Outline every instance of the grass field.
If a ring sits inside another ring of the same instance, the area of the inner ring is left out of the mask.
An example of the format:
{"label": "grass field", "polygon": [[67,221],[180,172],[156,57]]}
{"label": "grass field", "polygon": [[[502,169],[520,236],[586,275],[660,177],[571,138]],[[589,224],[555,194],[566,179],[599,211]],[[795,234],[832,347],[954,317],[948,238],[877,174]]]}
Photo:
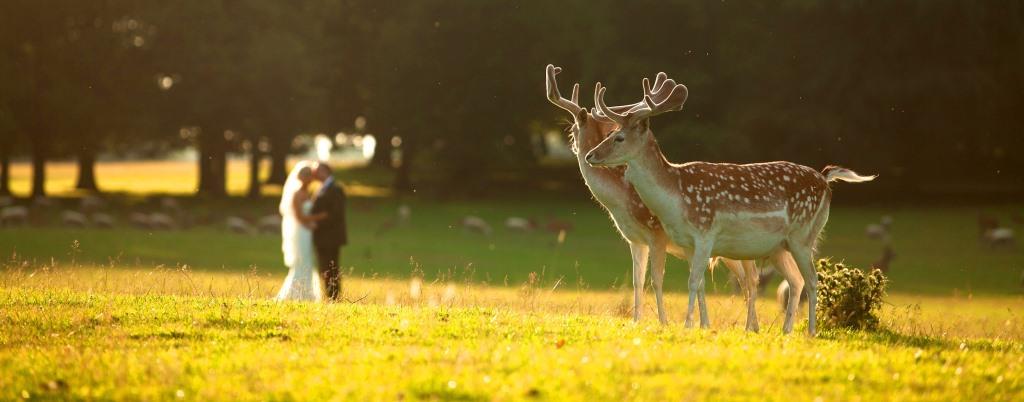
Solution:
{"label": "grass field", "polygon": [[[275,303],[268,300],[280,279],[275,275],[218,274],[168,270],[56,269],[7,269],[0,292],[0,369],[0,398],[302,400],[516,400],[533,399],[586,400],[695,400],[1019,400],[1024,393],[1024,331],[1019,298],[892,297],[883,315],[884,331],[870,333],[827,331],[814,340],[801,335],[780,336],[778,311],[769,303],[761,303],[762,334],[742,333],[742,300],[720,295],[710,299],[714,330],[685,330],[677,323],[664,327],[649,319],[637,325],[627,319],[628,300],[622,292],[563,290],[524,286],[498,288],[438,283],[413,292],[408,281],[348,280],[347,291],[359,301],[335,304]],[[685,304],[680,295],[671,295],[667,307],[677,316]]]}
{"label": "grass field", "polygon": [[[766,295],[759,303],[761,334],[743,333],[743,301],[732,293],[723,269],[709,282],[712,330],[682,329],[686,264],[670,258],[666,282],[671,325],[658,325],[649,291],[641,324],[632,324],[628,250],[597,206],[584,198],[444,202],[413,198],[401,201],[358,194],[349,208],[351,244],[344,252],[346,302],[330,305],[270,302],[284,275],[277,236],[228,234],[223,221],[228,214],[252,219],[275,211],[274,199],[179,200],[195,226],[175,231],[144,231],[127,226],[128,212],[157,210],[158,200],[132,191],[111,199],[107,209],[122,222],[114,229],[67,229],[57,222],[61,210],[77,207],[76,199],[56,199],[57,205],[34,208],[28,227],[0,227],[0,373],[0,398],[84,399],[287,400],[512,400],[535,399],[604,400],[727,399],[772,400],[1021,400],[1024,395],[1024,293],[1021,284],[1024,256],[1020,248],[992,249],[977,242],[974,222],[979,211],[1003,218],[1024,209],[1018,205],[970,206],[834,207],[821,253],[864,267],[880,257],[882,244],[864,237],[863,226],[886,214],[894,216],[891,290],[882,314],[882,329],[874,332],[825,331],[816,339],[780,335],[781,318],[774,300]],[[550,232],[515,233],[500,226],[508,215],[563,220],[574,226],[562,239]],[[465,215],[479,215],[496,227],[491,236],[466,233],[455,223]],[[131,172],[101,180],[137,180],[149,170],[181,167],[130,165]],[[412,207],[412,220],[393,227],[388,225],[400,203]],[[349,176],[367,188],[378,188],[375,180]],[[169,174],[160,181],[183,182],[181,174]],[[541,277],[535,284],[526,281],[532,271]]]}

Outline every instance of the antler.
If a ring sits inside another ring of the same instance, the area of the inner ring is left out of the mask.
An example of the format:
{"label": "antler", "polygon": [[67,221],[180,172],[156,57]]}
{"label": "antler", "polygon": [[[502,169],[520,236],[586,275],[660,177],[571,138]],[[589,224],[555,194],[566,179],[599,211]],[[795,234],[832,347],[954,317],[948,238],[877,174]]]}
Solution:
{"label": "antler", "polygon": [[[646,118],[651,117],[668,112],[681,110],[688,96],[688,91],[685,85],[672,83],[671,88],[664,97],[658,101],[653,100],[647,79],[643,83],[646,93],[644,99],[647,109],[636,110],[634,114],[636,118]],[[664,85],[665,88],[670,85]],[[663,95],[662,92],[657,95]]]}
{"label": "antler", "polygon": [[626,121],[628,120],[628,114],[621,114],[614,111],[605,104],[604,99],[604,95],[607,89],[599,82],[595,84],[594,99],[595,105],[600,113],[601,117],[607,118],[620,126],[624,126]]}
{"label": "antler", "polygon": [[547,98],[551,103],[568,112],[574,115],[578,114],[583,108],[579,106],[578,98],[579,90],[579,84],[575,83],[571,97],[571,101],[561,96],[555,76],[561,72],[561,68],[548,63],[546,69],[546,84]]}
{"label": "antler", "polygon": [[647,118],[671,111],[681,110],[688,96],[688,91],[684,85],[675,83],[674,80],[668,79],[666,74],[662,72],[657,75],[653,90],[648,79],[644,78],[642,82],[644,90],[644,101],[637,104],[624,113],[618,113],[613,108],[609,108],[604,102],[604,95],[607,88],[598,83],[595,87],[595,103],[601,116],[610,120],[621,126],[631,119]]}

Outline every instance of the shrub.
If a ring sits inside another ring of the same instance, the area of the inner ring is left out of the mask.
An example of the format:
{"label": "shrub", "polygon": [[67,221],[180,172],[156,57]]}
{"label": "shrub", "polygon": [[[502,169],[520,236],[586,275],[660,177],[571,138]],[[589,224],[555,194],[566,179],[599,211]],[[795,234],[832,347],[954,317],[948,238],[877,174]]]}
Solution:
{"label": "shrub", "polygon": [[817,261],[818,285],[818,321],[821,326],[856,329],[873,329],[877,327],[879,320],[877,313],[881,306],[888,280],[880,270],[874,268],[867,274],[862,270],[825,258]]}

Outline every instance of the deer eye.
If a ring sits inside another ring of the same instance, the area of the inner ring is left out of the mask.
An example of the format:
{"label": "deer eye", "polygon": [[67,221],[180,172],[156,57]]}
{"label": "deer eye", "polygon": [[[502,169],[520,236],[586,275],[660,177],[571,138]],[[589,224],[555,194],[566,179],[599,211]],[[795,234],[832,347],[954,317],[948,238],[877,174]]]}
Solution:
{"label": "deer eye", "polygon": [[620,133],[621,134],[616,135],[616,136],[614,139],[614,141],[620,143],[624,141],[625,139],[624,135]]}

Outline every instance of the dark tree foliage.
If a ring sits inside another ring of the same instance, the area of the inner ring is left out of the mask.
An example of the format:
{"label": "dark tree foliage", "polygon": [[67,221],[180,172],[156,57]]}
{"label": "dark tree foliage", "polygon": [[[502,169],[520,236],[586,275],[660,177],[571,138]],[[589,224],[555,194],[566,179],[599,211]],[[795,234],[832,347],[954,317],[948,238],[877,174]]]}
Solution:
{"label": "dark tree foliage", "polygon": [[363,115],[381,147],[373,164],[390,167],[390,138],[400,136],[403,162],[395,171],[395,187],[404,191],[427,186],[446,192],[483,193],[498,176],[536,166],[530,135],[557,128],[565,118],[543,98],[542,69],[549,62],[565,67],[564,80],[581,82],[583,104],[590,107],[594,82],[607,84],[610,104],[640,100],[640,78],[664,71],[690,88],[685,110],[658,118],[652,123],[664,150],[673,161],[701,160],[747,162],[784,159],[817,167],[835,163],[882,175],[882,180],[857,193],[876,197],[971,194],[1012,196],[1024,193],[1024,121],[1016,116],[1024,97],[1024,6],[1016,2],[949,0],[899,0],[880,2],[841,2],[814,0],[742,4],[715,0],[621,2],[608,0],[526,1],[427,0],[412,2],[342,0],[68,1],[0,1],[0,119],[0,162],[28,153],[36,163],[35,193],[41,195],[43,167],[49,157],[76,157],[82,167],[79,187],[94,190],[97,179],[89,174],[98,154],[131,148],[164,149],[190,143],[199,149],[199,191],[211,195],[225,194],[227,153],[247,141],[254,173],[264,158],[270,157],[270,183],[281,183],[296,134],[352,132],[355,118]]}

